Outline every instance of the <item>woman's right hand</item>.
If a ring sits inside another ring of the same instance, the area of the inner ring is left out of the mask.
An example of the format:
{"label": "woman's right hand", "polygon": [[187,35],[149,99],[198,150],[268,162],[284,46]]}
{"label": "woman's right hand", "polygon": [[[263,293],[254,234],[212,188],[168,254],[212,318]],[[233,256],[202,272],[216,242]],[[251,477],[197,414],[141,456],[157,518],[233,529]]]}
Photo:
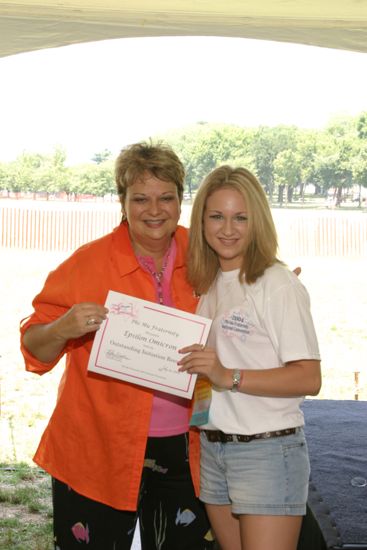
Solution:
{"label": "woman's right hand", "polygon": [[96,332],[102,323],[107,318],[108,309],[101,305],[90,302],[83,302],[85,303],[74,304],[65,314],[55,321],[53,323],[55,337],[59,337],[65,341],[81,337],[91,332]]}
{"label": "woman's right hand", "polygon": [[72,306],[67,312],[57,319],[47,324],[35,324],[30,326],[23,335],[23,344],[32,355],[40,361],[46,363],[51,363],[56,360],[63,350],[68,340],[79,338],[89,333],[96,332],[107,315],[108,309],[102,305],[90,302],[84,302]]}
{"label": "woman's right hand", "polygon": [[220,362],[218,357],[214,349],[203,345],[193,344],[193,345],[185,347],[177,351],[181,354],[186,354],[183,358],[178,361],[179,368],[179,372],[186,372],[192,374],[197,374],[206,377],[215,387],[226,389],[231,389],[232,385],[232,370],[224,367]]}

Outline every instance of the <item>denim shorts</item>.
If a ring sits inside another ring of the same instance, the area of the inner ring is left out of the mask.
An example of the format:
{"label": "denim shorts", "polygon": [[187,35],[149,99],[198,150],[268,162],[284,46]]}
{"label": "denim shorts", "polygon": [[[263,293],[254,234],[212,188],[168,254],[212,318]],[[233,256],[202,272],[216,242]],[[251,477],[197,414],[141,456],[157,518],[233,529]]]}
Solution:
{"label": "denim shorts", "polygon": [[276,515],[305,515],[309,481],[310,467],[308,452],[303,429],[299,428],[295,434],[273,438],[253,440],[247,443],[237,442],[209,442],[205,434],[201,431],[201,482],[200,499],[207,504],[226,505],[231,504],[233,514]]}

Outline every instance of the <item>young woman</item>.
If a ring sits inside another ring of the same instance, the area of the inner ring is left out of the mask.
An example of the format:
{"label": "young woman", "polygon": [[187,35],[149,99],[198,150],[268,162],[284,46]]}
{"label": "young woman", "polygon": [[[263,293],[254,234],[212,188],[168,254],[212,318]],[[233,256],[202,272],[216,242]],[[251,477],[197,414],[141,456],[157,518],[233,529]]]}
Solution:
{"label": "young woman", "polygon": [[188,266],[188,276],[197,293],[202,295],[197,312],[214,320],[206,348],[194,345],[181,350],[180,370],[198,374],[212,382],[212,393],[208,419],[201,427],[201,498],[205,503],[212,526],[222,550],[295,550],[306,508],[309,474],[309,461],[303,429],[304,419],[300,406],[305,395],[317,395],[321,384],[319,349],[311,316],[308,294],[297,277],[277,257],[277,237],[266,195],[257,179],[246,169],[223,166],[210,173],[199,189],[192,211]]}

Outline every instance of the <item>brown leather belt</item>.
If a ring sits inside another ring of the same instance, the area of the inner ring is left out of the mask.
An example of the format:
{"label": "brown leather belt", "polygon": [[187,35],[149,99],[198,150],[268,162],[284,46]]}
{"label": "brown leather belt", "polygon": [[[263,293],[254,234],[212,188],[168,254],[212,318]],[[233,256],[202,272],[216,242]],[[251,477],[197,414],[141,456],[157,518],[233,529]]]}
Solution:
{"label": "brown leather belt", "polygon": [[241,442],[246,443],[255,440],[262,439],[266,439],[294,434],[298,431],[298,428],[289,428],[281,430],[271,431],[251,435],[231,434],[227,434],[219,430],[202,430],[205,434],[209,442],[219,442],[223,443],[232,442]]}

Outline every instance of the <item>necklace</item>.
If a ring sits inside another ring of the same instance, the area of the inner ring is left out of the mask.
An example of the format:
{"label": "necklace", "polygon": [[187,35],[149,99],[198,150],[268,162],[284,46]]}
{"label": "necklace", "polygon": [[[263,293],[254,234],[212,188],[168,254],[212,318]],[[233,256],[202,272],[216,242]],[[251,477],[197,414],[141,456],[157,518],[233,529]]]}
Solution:
{"label": "necklace", "polygon": [[164,257],[162,267],[158,273],[153,267],[153,261],[151,257],[138,256],[139,261],[145,270],[149,272],[152,275],[156,282],[157,286],[158,301],[162,306],[163,302],[163,287],[162,285],[164,273],[168,263],[170,250],[169,248]]}

